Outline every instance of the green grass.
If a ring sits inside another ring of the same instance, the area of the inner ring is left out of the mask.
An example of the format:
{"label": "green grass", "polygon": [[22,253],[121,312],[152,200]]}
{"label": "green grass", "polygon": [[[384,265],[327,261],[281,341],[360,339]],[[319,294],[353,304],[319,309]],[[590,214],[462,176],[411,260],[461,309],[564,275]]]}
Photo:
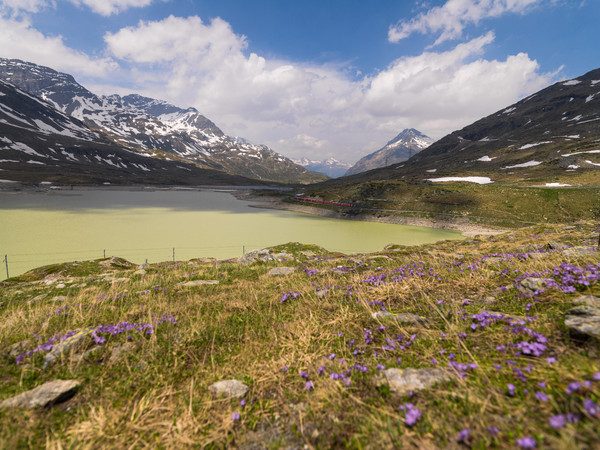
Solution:
{"label": "green grass", "polygon": [[[0,411],[0,447],[100,448],[109,447],[251,447],[284,448],[292,446],[323,448],[458,447],[457,435],[468,427],[473,448],[516,448],[518,439],[531,435],[542,448],[578,448],[599,446],[598,420],[583,409],[583,399],[599,402],[599,381],[570,395],[564,391],[570,382],[588,380],[599,370],[597,341],[574,339],[563,326],[565,313],[580,293],[600,294],[600,284],[579,285],[575,294],[552,288],[531,298],[520,296],[513,283],[527,272],[550,276],[562,263],[599,268],[600,258],[595,253],[573,259],[554,251],[536,259],[510,254],[539,251],[551,240],[574,245],[596,245],[593,222],[570,227],[550,224],[518,229],[509,234],[464,241],[448,241],[416,247],[395,246],[375,254],[346,256],[296,242],[274,247],[270,252],[294,254],[298,261],[262,262],[247,266],[231,261],[180,261],[149,265],[144,275],[120,264],[105,266],[107,260],[48,266],[6,281],[0,291],[0,401],[56,378],[82,380],[80,391],[70,400],[49,410]],[[95,345],[92,339],[43,371],[44,352],[33,353],[17,365],[7,348],[28,338],[31,349],[52,337],[87,327],[124,323],[152,323],[166,314],[178,321],[159,323],[151,335],[138,331],[109,335],[97,351],[82,361],[78,356]],[[377,386],[378,363],[387,368],[447,368],[450,361],[477,366],[452,372],[451,380],[400,398],[384,386]],[[206,391],[211,382],[236,377],[250,387],[243,407],[239,400],[215,399]],[[510,332],[508,322],[494,319],[488,326],[472,328],[472,315],[484,310],[535,318],[525,324],[530,331]],[[384,307],[393,313],[412,313],[428,318],[426,326],[402,325],[392,320],[377,321],[370,315]],[[529,333],[539,333],[547,339],[542,356],[519,354],[510,346],[535,339]],[[581,420],[557,430],[548,425],[551,415],[577,413]],[[406,425],[401,405],[412,403],[423,414],[414,426]],[[268,269],[283,265],[299,266],[299,270],[288,276],[268,276]],[[190,287],[176,286],[183,280],[218,279],[221,284]],[[330,374],[343,374],[354,367],[367,367],[366,372],[351,370],[348,384]],[[539,390],[549,395],[545,403],[534,396]],[[307,391],[303,370],[315,387]],[[108,276],[130,279],[119,283],[106,280]],[[515,384],[515,395],[508,395],[508,383]],[[66,301],[51,301],[56,295],[66,295]],[[283,293],[299,293],[281,302]],[[231,420],[234,412],[240,413],[240,420]],[[56,279],[50,286],[39,281]],[[497,427],[496,436],[487,427]]]}

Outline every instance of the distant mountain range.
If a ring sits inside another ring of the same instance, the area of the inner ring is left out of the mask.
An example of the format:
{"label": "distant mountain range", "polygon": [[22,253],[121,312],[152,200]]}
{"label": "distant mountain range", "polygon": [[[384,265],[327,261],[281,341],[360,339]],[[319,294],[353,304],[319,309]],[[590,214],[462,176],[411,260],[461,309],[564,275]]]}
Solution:
{"label": "distant mountain range", "polygon": [[331,158],[322,161],[316,160],[311,160],[307,158],[303,158],[298,160],[293,160],[293,162],[306,168],[314,172],[320,173],[332,178],[336,178],[344,175],[351,166],[351,164]]}
{"label": "distant mountain range", "polygon": [[[52,69],[21,61],[0,58],[0,80],[3,94],[0,98],[0,113],[4,119],[0,123],[4,138],[0,141],[0,167],[7,178],[9,172],[23,176],[28,172],[40,172],[40,166],[53,158],[58,158],[53,170],[64,162],[77,163],[79,172],[67,174],[76,180],[89,179],[84,173],[99,174],[91,178],[126,180],[130,170],[138,174],[131,179],[146,178],[152,182],[155,170],[172,172],[167,178],[177,183],[182,170],[195,174],[182,177],[181,183],[211,184],[220,179],[225,183],[233,182],[239,177],[244,184],[249,179],[287,183],[307,183],[325,180],[325,176],[310,171],[265,146],[248,143],[245,139],[226,136],[216,125],[193,108],[183,109],[163,101],[136,95],[97,96],[77,83],[72,76]],[[54,177],[67,178],[66,166]],[[93,153],[93,157],[87,159],[81,155],[83,149]],[[146,163],[125,163],[126,159],[138,160]],[[20,151],[25,145],[30,153]],[[219,172],[207,177],[209,171]],[[66,139],[77,139],[77,144]],[[85,171],[81,166],[89,166]]]}
{"label": "distant mountain range", "polygon": [[350,168],[347,171],[345,175],[351,175],[387,166],[407,160],[417,153],[426,148],[433,143],[433,139],[412,128],[404,130],[382,148],[362,158]]}
{"label": "distant mountain range", "polygon": [[552,178],[560,178],[580,184],[600,184],[598,173],[600,169],[600,68],[579,77],[556,83],[548,87],[444,137],[404,162],[335,180],[336,184],[373,180],[402,179],[420,181],[445,177],[487,176],[492,180],[539,183]]}

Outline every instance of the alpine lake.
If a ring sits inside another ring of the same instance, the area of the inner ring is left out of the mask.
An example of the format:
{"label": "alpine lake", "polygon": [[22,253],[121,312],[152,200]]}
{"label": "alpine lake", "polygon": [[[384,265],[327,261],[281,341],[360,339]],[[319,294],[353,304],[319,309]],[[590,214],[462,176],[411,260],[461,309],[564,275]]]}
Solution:
{"label": "alpine lake", "polygon": [[200,190],[162,189],[118,190],[113,188],[93,190],[61,190],[0,192],[0,281],[7,278],[6,264],[10,276],[16,276],[34,268],[49,264],[119,256],[137,264],[208,257],[227,259],[242,256],[244,252],[291,242],[318,245],[332,251],[338,251],[347,254],[380,251],[388,244],[414,245],[462,238],[461,232],[442,229],[326,218],[301,213],[252,207],[249,202],[237,199],[227,191],[212,189]]}

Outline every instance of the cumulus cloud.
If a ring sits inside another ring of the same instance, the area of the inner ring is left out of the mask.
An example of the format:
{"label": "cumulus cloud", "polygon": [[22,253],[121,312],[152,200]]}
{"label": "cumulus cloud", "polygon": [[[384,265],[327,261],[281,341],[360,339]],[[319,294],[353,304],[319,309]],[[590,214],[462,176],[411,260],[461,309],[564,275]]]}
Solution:
{"label": "cumulus cloud", "polygon": [[0,57],[19,59],[51,67],[55,69],[67,72],[100,77],[108,75],[117,68],[117,63],[109,58],[92,59],[84,53],[68,47],[61,36],[46,36],[32,27],[29,19],[4,18],[0,17]]}
{"label": "cumulus cloud", "polygon": [[435,45],[448,40],[460,38],[465,27],[470,23],[478,24],[482,19],[498,17],[507,13],[524,13],[528,11],[534,6],[553,0],[447,0],[444,5],[434,7],[410,20],[404,20],[390,27],[388,33],[389,42],[397,42],[415,33],[425,34],[442,32],[434,44]]}
{"label": "cumulus cloud", "polygon": [[16,14],[24,12],[31,13],[35,13],[39,12],[45,8],[49,6],[54,6],[54,0],[0,0],[0,12]]}
{"label": "cumulus cloud", "polygon": [[[81,6],[83,5],[89,7],[93,12],[104,16],[108,16],[122,12],[130,8],[138,8],[148,6],[156,0],[68,0],[77,6]],[[28,1],[39,1],[37,0],[25,0]],[[10,0],[13,1],[20,1],[18,0]]]}
{"label": "cumulus cloud", "polygon": [[349,78],[344,67],[267,59],[249,51],[246,37],[235,33],[227,22],[218,18],[205,23],[198,17],[179,18],[172,16],[159,21],[145,22],[105,35],[107,50],[115,59],[130,67],[130,77],[137,82],[138,90],[147,95],[167,100],[182,106],[195,106],[228,134],[241,135],[255,142],[264,143],[290,157],[306,156],[315,159],[331,156],[352,162],[380,147],[404,128],[414,127],[436,139],[508,105],[548,84],[554,75],[540,73],[537,62],[524,53],[509,56],[504,60],[484,59],[485,49],[496,38],[491,32],[458,45],[445,52],[428,51],[418,56],[398,59],[376,75],[358,80]]}

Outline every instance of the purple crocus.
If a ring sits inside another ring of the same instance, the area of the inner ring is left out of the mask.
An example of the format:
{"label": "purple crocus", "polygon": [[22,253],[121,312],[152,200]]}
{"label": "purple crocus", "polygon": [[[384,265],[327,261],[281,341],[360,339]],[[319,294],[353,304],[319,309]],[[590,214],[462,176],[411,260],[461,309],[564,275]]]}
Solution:
{"label": "purple crocus", "polygon": [[558,429],[563,428],[566,424],[566,419],[564,415],[560,414],[558,415],[554,415],[549,418],[549,425],[553,428]]}
{"label": "purple crocus", "polygon": [[457,437],[457,439],[459,442],[468,443],[470,440],[470,429],[468,428],[463,428],[459,433]]}
{"label": "purple crocus", "polygon": [[537,446],[537,442],[533,437],[529,436],[524,436],[524,437],[517,439],[517,444],[522,448],[529,448],[527,449],[536,448]]}

